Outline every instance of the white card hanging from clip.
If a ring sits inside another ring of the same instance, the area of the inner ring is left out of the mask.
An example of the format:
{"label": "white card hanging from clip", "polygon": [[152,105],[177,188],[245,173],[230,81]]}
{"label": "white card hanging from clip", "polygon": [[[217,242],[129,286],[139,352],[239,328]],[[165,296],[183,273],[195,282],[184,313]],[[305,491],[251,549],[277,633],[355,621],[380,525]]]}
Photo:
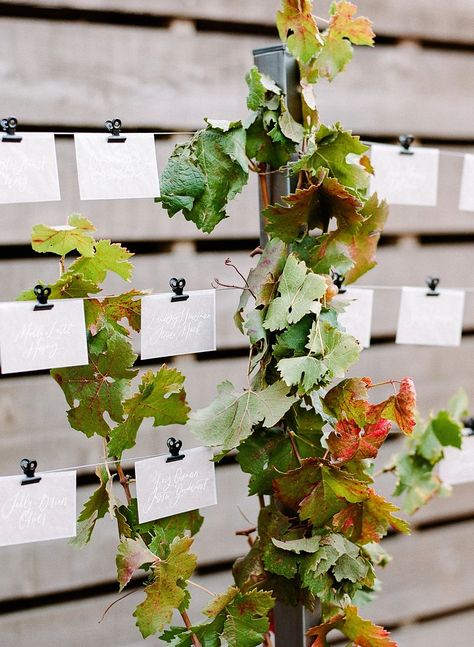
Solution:
{"label": "white card hanging from clip", "polygon": [[408,287],[402,288],[396,340],[397,344],[411,344],[441,346],[459,346],[461,342],[465,293],[461,290],[444,289],[436,290],[437,282],[432,289]]}
{"label": "white card hanging from clip", "polygon": [[81,200],[122,199],[159,197],[160,193],[154,134],[127,134],[127,137],[110,136],[99,134],[74,134],[80,196]]}
{"label": "white card hanging from clip", "polygon": [[70,299],[46,301],[51,289],[43,286],[36,286],[35,290],[39,303],[35,305],[32,301],[0,303],[0,361],[2,373],[12,373],[73,366],[88,365],[88,353],[83,301],[78,299]]}
{"label": "white card hanging from clip", "polygon": [[474,435],[463,436],[462,448],[448,447],[443,448],[444,458],[439,465],[439,475],[442,482],[448,485],[457,485],[474,481]]}
{"label": "white card hanging from clip", "polygon": [[50,133],[22,133],[17,138],[22,140],[14,144],[6,137],[0,141],[0,204],[56,201],[61,200],[54,135]]}
{"label": "white card hanging from clip", "polygon": [[363,289],[348,287],[343,292],[338,295],[337,300],[347,303],[345,310],[338,315],[338,320],[345,329],[347,333],[355,337],[364,348],[370,347],[373,300],[374,291],[370,289]]}
{"label": "white card hanging from clip", "polygon": [[[41,541],[72,537],[76,536],[76,471],[66,471],[37,474],[33,477],[23,476],[0,477],[0,546],[4,546]],[[26,475],[28,467],[36,469],[36,461],[29,461],[25,458],[21,463]],[[24,460],[29,464],[23,467]]]}
{"label": "white card hanging from clip", "polygon": [[205,447],[190,449],[180,454],[182,442],[170,437],[168,444],[171,454],[143,460],[135,462],[136,488],[137,494],[139,522],[142,523],[217,504],[215,474],[215,468],[212,449]]}
{"label": "white card hanging from clip", "polygon": [[374,143],[371,147],[371,163],[375,170],[375,175],[370,178],[370,193],[377,192],[379,198],[385,199],[389,204],[431,206],[436,206],[437,202],[439,163],[439,150],[428,148],[415,148],[404,152],[399,147]]}
{"label": "white card hanging from clip", "polygon": [[474,154],[469,154],[464,156],[463,168],[461,186],[459,210],[474,211]]}
{"label": "white card hanging from clip", "polygon": [[183,295],[184,279],[171,279],[170,284],[176,295],[161,294],[142,297],[141,314],[141,359],[148,359],[216,350],[216,344],[215,289],[208,290],[192,291]]}

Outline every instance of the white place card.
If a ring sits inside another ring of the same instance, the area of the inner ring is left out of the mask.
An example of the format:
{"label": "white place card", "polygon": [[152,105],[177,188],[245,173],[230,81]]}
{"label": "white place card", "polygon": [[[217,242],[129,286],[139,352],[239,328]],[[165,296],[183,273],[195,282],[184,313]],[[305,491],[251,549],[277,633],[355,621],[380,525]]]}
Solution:
{"label": "white place card", "polygon": [[0,203],[19,203],[53,201],[61,200],[54,135],[50,133],[17,133],[22,136],[22,141],[17,143],[2,142],[0,136]]}
{"label": "white place card", "polygon": [[160,194],[155,145],[153,134],[127,134],[125,143],[108,143],[108,134],[78,134],[74,135],[80,196],[81,200],[145,198],[158,197]]}
{"label": "white place card", "polygon": [[427,296],[428,288],[421,288],[403,287],[402,291],[397,330],[396,343],[401,344],[411,344],[441,346],[459,346],[461,342],[465,293],[461,290],[452,290],[438,289],[439,296]]}
{"label": "white place card", "polygon": [[464,158],[461,186],[459,208],[461,210],[474,211],[474,154],[467,154]]}
{"label": "white place card", "polygon": [[0,478],[0,546],[4,546],[71,537],[76,536],[76,471],[66,471],[65,472],[37,473],[41,478],[40,482],[21,485],[24,476],[13,476]]}
{"label": "white place card", "polygon": [[338,315],[338,319],[348,334],[354,336],[364,348],[370,347],[373,300],[374,291],[370,289],[363,289],[348,287],[341,295],[336,297],[336,299],[347,303],[345,311]]}
{"label": "white place card", "polygon": [[439,156],[439,150],[428,148],[412,148],[413,154],[400,154],[400,147],[380,144],[374,144],[371,148],[371,162],[376,174],[370,178],[370,192],[377,192],[378,196],[387,200],[389,204],[431,206],[436,206],[438,190]]}
{"label": "white place card", "polygon": [[212,448],[201,447],[182,451],[185,457],[181,460],[167,463],[167,455],[157,457],[136,462],[135,467],[139,522],[142,523],[170,516],[176,514],[217,504],[215,469]]}
{"label": "white place card", "polygon": [[199,290],[185,293],[190,297],[185,301],[171,302],[172,294],[162,294],[142,297],[141,322],[141,359],[147,359],[216,350],[215,290]]}
{"label": "white place card", "polygon": [[53,300],[47,303],[54,306],[51,310],[34,310],[35,302],[6,302],[0,304],[0,361],[2,374],[83,365],[88,365],[88,353],[83,301],[79,299],[66,299],[64,300]]}
{"label": "white place card", "polygon": [[444,458],[439,465],[439,475],[441,480],[448,485],[455,485],[474,481],[474,436],[465,436],[463,440],[461,449],[453,447],[448,447],[444,448]]}

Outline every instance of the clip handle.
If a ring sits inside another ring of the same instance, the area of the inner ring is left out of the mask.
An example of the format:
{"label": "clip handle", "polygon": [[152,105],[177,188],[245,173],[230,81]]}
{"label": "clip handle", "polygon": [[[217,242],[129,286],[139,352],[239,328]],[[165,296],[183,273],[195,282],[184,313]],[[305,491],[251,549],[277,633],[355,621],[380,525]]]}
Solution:
{"label": "clip handle", "polygon": [[18,123],[17,117],[12,116],[11,117],[5,118],[0,121],[0,124],[4,132],[2,139],[3,142],[7,142],[18,143],[22,141],[22,137],[16,134],[16,130]]}
{"label": "clip handle", "polygon": [[400,145],[401,147],[400,154],[411,155],[415,154],[413,150],[411,150],[411,146],[416,138],[410,134],[406,134],[404,135],[400,135],[399,138]]}
{"label": "clip handle", "polygon": [[434,277],[428,276],[430,277],[427,277],[425,282],[429,290],[426,294],[426,296],[439,296],[440,293],[436,290],[440,282],[440,278]]}
{"label": "clip handle", "polygon": [[33,459],[23,458],[20,462],[20,466],[25,476],[21,481],[21,485],[25,485],[37,483],[41,481],[41,477],[34,475],[37,467],[37,461]]}
{"label": "clip handle", "polygon": [[173,462],[181,460],[185,458],[185,454],[179,454],[182,446],[182,440],[177,440],[173,437],[169,437],[167,441],[167,445],[170,453],[170,456],[166,459],[166,463]]}
{"label": "clip handle", "polygon": [[122,121],[118,118],[113,118],[115,119],[105,121],[105,128],[111,133],[107,140],[109,144],[110,143],[122,143],[126,141],[126,137],[121,134]]}
{"label": "clip handle", "polygon": [[51,293],[51,288],[48,286],[44,286],[39,284],[34,287],[34,292],[37,299],[37,303],[34,308],[35,311],[46,310],[51,310],[54,306],[54,304],[48,304],[48,298]]}
{"label": "clip handle", "polygon": [[183,294],[183,292],[186,282],[184,278],[176,278],[174,277],[170,279],[169,284],[174,294],[171,299],[171,302],[175,302],[184,301],[188,299],[190,295]]}

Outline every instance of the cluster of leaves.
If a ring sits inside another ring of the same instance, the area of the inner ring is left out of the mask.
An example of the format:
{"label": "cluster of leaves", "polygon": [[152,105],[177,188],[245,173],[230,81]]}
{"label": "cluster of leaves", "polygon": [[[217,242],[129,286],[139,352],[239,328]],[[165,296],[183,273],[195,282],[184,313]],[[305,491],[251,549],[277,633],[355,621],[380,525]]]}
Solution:
{"label": "cluster of leaves", "polygon": [[418,420],[413,433],[406,441],[406,446],[403,451],[393,457],[391,464],[386,467],[386,471],[393,472],[397,479],[394,496],[403,496],[402,507],[409,514],[413,514],[437,495],[450,494],[450,489],[440,479],[434,469],[444,457],[444,448],[449,446],[461,448],[462,442],[463,419],[468,415],[468,401],[465,392],[461,390],[449,401],[447,410],[442,410],[431,416],[427,423]]}

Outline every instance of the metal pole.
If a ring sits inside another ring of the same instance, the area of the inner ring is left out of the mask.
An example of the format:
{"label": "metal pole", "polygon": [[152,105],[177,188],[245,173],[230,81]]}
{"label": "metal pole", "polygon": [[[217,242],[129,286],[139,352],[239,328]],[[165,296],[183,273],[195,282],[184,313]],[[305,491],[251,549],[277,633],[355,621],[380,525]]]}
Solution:
{"label": "metal pole", "polygon": [[[293,117],[298,121],[302,121],[301,97],[298,91],[299,77],[299,70],[296,62],[283,45],[272,46],[253,50],[254,61],[259,71],[265,74],[278,84],[285,94],[286,106]],[[275,635],[276,641],[275,647],[307,647],[306,630],[318,623],[318,615],[307,612],[302,604],[294,607],[277,602],[274,612]],[[289,173],[273,173],[268,175],[269,196],[272,204],[279,201],[281,197],[289,194],[296,189],[296,180],[290,177]],[[260,208],[260,235],[261,245],[265,244],[267,237],[263,227],[263,222]],[[260,206],[262,206],[262,197],[260,193]]]}

